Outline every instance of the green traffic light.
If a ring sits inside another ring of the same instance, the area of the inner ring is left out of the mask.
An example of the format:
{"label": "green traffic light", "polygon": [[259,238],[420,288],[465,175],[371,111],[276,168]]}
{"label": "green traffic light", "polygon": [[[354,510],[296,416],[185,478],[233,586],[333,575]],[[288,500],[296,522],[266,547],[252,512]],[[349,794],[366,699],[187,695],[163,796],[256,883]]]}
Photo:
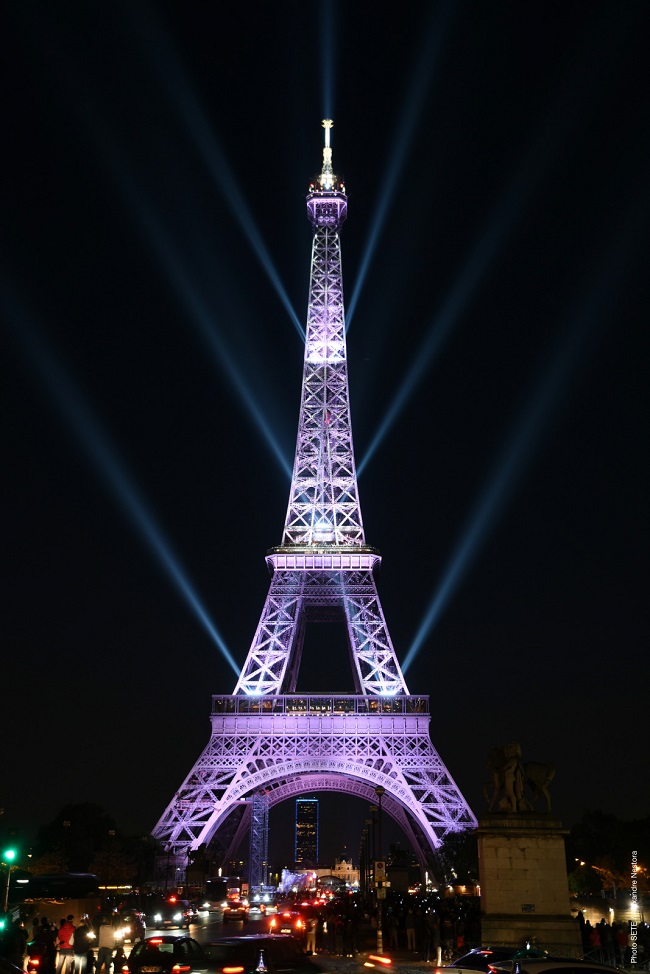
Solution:
{"label": "green traffic light", "polygon": [[2,855],[5,860],[10,862],[15,859],[17,854],[15,849],[10,848],[4,851]]}

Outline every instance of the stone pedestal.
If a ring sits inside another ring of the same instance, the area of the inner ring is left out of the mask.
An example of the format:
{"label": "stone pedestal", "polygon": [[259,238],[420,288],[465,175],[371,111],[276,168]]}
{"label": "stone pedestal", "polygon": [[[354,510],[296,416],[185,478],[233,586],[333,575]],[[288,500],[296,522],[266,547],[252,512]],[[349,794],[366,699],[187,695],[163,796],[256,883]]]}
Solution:
{"label": "stone pedestal", "polygon": [[527,940],[555,954],[567,956],[582,956],[582,947],[578,921],[571,917],[564,843],[564,831],[559,820],[534,813],[521,813],[506,815],[499,813],[485,816],[479,823],[478,837],[482,938],[483,945],[520,945]]}

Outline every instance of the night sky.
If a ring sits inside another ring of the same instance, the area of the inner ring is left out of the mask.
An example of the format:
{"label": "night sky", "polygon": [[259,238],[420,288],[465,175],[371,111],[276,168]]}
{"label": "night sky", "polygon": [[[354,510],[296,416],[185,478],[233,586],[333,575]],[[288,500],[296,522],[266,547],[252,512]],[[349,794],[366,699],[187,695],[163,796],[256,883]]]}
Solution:
{"label": "night sky", "polygon": [[[378,590],[398,657],[403,664],[419,631],[423,637],[404,674],[411,693],[430,693],[432,740],[476,815],[481,814],[489,748],[519,740],[526,759],[555,762],[554,809],[568,827],[589,807],[632,819],[648,815],[648,508],[647,371],[650,133],[648,0],[562,2],[260,3],[9,0],[1,27],[2,115],[0,269],[4,438],[2,642],[3,771],[0,804],[26,835],[69,802],[98,801],[126,832],[149,833],[207,742],[211,693],[232,693],[237,676],[178,586],[182,574],[239,667],[245,660],[269,587],[264,552],[281,541],[298,418],[303,351],[296,323],[306,321],[311,239],[304,198],[322,157],[322,118],[331,116],[334,170],[345,178],[350,206],[342,240],[352,418],[366,537],[384,556]],[[307,634],[299,690],[352,690],[343,643],[325,628]],[[347,847],[356,855],[366,805],[331,795],[322,804],[322,860]],[[291,858],[291,808],[271,813],[271,859]]]}

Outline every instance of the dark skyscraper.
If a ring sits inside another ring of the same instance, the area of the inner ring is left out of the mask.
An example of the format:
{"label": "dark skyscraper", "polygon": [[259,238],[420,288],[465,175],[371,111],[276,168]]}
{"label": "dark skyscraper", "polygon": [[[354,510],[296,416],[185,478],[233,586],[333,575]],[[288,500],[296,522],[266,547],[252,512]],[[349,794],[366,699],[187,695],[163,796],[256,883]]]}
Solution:
{"label": "dark skyscraper", "polygon": [[317,799],[296,799],[295,831],[295,863],[298,868],[314,868],[318,866],[318,839],[319,817],[319,803]]}

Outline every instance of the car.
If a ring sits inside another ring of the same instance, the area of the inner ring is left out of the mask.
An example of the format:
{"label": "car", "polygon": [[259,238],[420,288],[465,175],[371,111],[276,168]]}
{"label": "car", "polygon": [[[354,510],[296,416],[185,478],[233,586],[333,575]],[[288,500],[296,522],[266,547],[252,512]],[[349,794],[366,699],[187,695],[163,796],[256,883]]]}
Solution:
{"label": "car", "polygon": [[578,960],[573,958],[547,957],[543,958],[531,957],[517,957],[512,960],[500,963],[493,970],[499,974],[550,974],[613,974],[616,968],[601,963],[588,960]]}
{"label": "car", "polygon": [[123,962],[122,969],[123,974],[207,974],[215,969],[201,946],[192,937],[182,936],[163,935],[148,938],[137,942],[133,947],[128,958]]}
{"label": "car", "polygon": [[281,934],[286,935],[291,935],[297,939],[302,945],[306,942],[307,931],[306,918],[304,914],[297,911],[282,910],[270,918],[268,930],[270,934],[275,935]]}
{"label": "car", "polygon": [[294,974],[318,974],[325,969],[313,961],[304,951],[294,937],[283,935],[256,934],[239,937],[221,938],[205,945],[204,949],[214,967],[214,974],[253,974],[258,971],[266,970],[271,974]]}
{"label": "car", "polygon": [[[488,974],[494,970],[494,965],[511,961],[517,955],[525,952],[527,948],[511,947],[502,947],[481,947],[473,949],[448,965],[436,968],[435,974],[441,974],[441,972],[449,972],[449,974],[474,974],[481,972]],[[540,957],[546,957],[545,952],[533,949],[529,949],[531,956]]]}
{"label": "car", "polygon": [[223,922],[234,921],[240,920],[245,923],[248,919],[250,908],[248,900],[238,897],[228,897],[223,909]]}
{"label": "car", "polygon": [[116,930],[116,935],[121,938],[124,943],[129,942],[134,943],[138,940],[144,939],[146,932],[146,919],[143,913],[133,911],[128,911],[119,915],[119,925]]}
{"label": "car", "polygon": [[171,927],[185,928],[189,930],[190,924],[197,921],[198,911],[187,901],[172,895],[152,909],[149,919],[153,927],[157,929],[163,929]]}

